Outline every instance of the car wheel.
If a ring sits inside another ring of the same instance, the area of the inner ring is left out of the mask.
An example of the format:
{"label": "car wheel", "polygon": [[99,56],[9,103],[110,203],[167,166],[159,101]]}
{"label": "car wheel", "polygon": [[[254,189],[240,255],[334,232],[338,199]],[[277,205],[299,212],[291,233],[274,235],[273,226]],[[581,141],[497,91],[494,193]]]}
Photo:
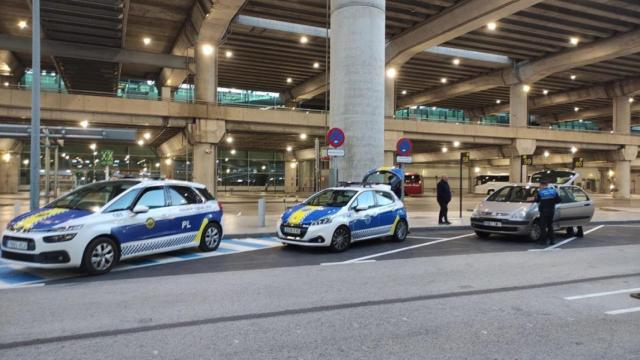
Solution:
{"label": "car wheel", "polygon": [[406,221],[402,219],[401,221],[400,219],[396,225],[392,238],[392,241],[397,242],[401,242],[405,240],[408,234],[408,226]]}
{"label": "car wheel", "polygon": [[484,239],[488,239],[489,238],[491,234],[487,232],[479,231],[475,231],[475,235],[476,234],[478,238]]}
{"label": "car wheel", "polygon": [[199,249],[205,252],[215,251],[219,246],[221,242],[222,236],[222,232],[220,227],[216,222],[212,222],[207,224],[201,236],[200,240]]}
{"label": "car wheel", "polygon": [[529,235],[529,239],[534,242],[539,242],[542,236],[542,229],[538,220],[535,220],[532,225],[531,228]]}
{"label": "car wheel", "polygon": [[91,275],[100,275],[109,272],[114,267],[118,260],[118,251],[115,243],[110,237],[98,237],[90,242],[88,246],[87,246],[83,255],[82,267],[85,272]]}
{"label": "car wheel", "polygon": [[330,243],[330,249],[335,252],[342,252],[348,249],[351,243],[351,237],[350,232],[348,228],[344,226],[340,226],[335,230]]}

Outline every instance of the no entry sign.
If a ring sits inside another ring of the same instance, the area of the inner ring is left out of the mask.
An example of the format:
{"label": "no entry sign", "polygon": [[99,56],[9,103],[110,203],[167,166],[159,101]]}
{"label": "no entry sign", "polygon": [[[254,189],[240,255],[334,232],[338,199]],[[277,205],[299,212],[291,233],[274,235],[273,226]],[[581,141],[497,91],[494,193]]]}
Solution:
{"label": "no entry sign", "polygon": [[327,132],[326,139],[328,144],[332,147],[337,148],[343,145],[345,141],[346,137],[342,129],[338,128],[332,128]]}
{"label": "no entry sign", "polygon": [[404,156],[408,156],[412,154],[413,146],[413,144],[411,140],[407,138],[400,138],[397,143],[396,146],[396,151],[397,155]]}

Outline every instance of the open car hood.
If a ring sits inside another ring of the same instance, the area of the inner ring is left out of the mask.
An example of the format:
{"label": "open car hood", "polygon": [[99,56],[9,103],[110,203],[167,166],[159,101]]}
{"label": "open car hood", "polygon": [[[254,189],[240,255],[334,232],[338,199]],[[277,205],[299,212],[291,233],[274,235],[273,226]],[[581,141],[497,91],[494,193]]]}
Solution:
{"label": "open car hood", "polygon": [[400,198],[402,184],[404,181],[404,171],[401,169],[393,167],[380,167],[378,168],[372,169],[365,174],[362,183],[365,184],[377,184],[388,185],[393,192]]}
{"label": "open car hood", "polygon": [[534,173],[530,176],[529,182],[534,184],[539,183],[543,180],[545,180],[551,184],[560,185],[570,185],[581,175],[575,171],[569,170],[556,170],[548,169],[550,170],[545,170]]}

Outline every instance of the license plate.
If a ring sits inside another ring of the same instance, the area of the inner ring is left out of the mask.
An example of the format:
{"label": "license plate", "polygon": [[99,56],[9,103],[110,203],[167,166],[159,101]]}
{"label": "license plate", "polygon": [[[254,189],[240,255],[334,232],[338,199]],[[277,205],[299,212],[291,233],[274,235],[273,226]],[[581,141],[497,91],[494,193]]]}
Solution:
{"label": "license plate", "polygon": [[488,226],[501,227],[502,225],[502,223],[497,221],[484,221],[483,224],[484,225]]}
{"label": "license plate", "polygon": [[284,227],[284,232],[288,234],[299,235],[301,234],[301,230],[300,228]]}
{"label": "license plate", "polygon": [[11,240],[7,240],[5,244],[6,247],[8,248],[20,250],[28,250],[28,242],[24,241]]}

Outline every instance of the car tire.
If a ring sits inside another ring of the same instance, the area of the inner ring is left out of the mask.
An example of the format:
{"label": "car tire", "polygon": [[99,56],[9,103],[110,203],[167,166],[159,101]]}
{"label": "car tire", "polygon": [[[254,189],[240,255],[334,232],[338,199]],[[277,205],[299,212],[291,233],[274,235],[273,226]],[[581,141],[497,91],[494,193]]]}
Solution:
{"label": "car tire", "polygon": [[539,242],[542,236],[542,229],[538,220],[535,220],[532,224],[530,232],[528,236],[531,241],[535,242]]}
{"label": "car tire", "polygon": [[215,251],[219,246],[221,242],[222,238],[222,231],[219,225],[214,222],[209,222],[205,227],[200,238],[199,249],[204,252],[208,252]]}
{"label": "car tire", "polygon": [[476,234],[478,238],[483,239],[487,239],[492,235],[488,232],[478,231],[475,231],[475,235]]}
{"label": "car tire", "polygon": [[397,242],[402,242],[406,240],[408,233],[408,226],[407,222],[403,219],[402,219],[400,220],[399,220],[395,227],[393,235],[391,239],[392,241]]}
{"label": "car tire", "polygon": [[99,275],[107,273],[117,264],[119,257],[118,248],[114,240],[108,237],[98,237],[90,242],[85,249],[82,260],[82,268],[88,275]]}
{"label": "car tire", "polygon": [[345,226],[339,226],[334,232],[329,246],[330,250],[334,252],[342,252],[348,249],[351,243],[351,235],[349,229]]}

